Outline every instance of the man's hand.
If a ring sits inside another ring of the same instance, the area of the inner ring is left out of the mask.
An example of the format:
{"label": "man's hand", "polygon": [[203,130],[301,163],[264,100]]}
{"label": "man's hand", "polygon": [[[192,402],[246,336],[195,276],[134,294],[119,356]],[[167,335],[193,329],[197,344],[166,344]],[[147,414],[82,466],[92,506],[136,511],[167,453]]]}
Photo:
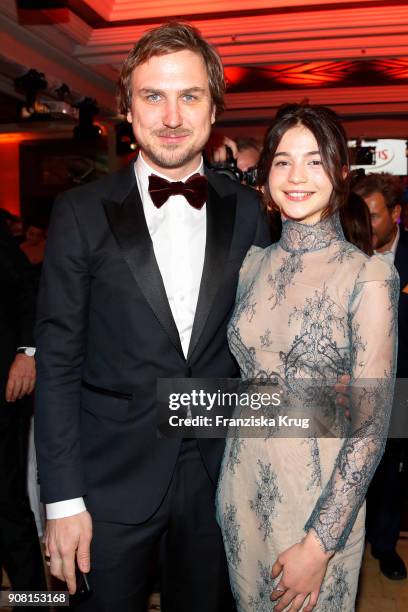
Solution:
{"label": "man's hand", "polygon": [[6,402],[13,402],[29,394],[34,390],[36,375],[35,358],[21,353],[16,355],[10,367],[8,379],[6,387]]}
{"label": "man's hand", "polygon": [[238,150],[235,141],[225,136],[223,138],[223,142],[213,149],[212,154],[212,161],[215,163],[225,163],[227,159],[227,152],[226,147],[229,147],[231,150],[234,158],[236,159],[238,155]]}
{"label": "man's hand", "polygon": [[92,520],[90,514],[86,511],[75,515],[59,519],[51,519],[47,521],[45,540],[45,554],[50,557],[50,570],[51,574],[66,583],[70,594],[74,594],[76,590],[75,567],[75,557],[81,572],[86,573],[90,571],[90,545],[92,538]]}

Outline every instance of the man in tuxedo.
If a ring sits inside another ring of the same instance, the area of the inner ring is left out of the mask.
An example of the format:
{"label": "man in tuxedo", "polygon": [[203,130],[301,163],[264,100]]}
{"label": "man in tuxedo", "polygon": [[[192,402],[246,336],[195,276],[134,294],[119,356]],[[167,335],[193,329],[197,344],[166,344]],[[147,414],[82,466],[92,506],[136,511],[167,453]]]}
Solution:
{"label": "man in tuxedo", "polygon": [[[398,310],[398,337],[397,378],[408,378],[408,234],[398,225],[403,191],[400,179],[387,173],[368,174],[358,182],[354,189],[365,201],[370,212],[373,235],[373,247],[376,254],[391,264],[395,265],[400,277],[400,290]],[[371,544],[373,557],[378,558],[381,571],[388,579],[399,580],[408,577],[404,562],[396,550],[400,529],[405,488],[407,451],[406,439],[388,439],[385,452],[370,486],[367,498],[367,536]]]}
{"label": "man in tuxedo", "polygon": [[125,61],[120,80],[121,108],[131,123],[140,149],[137,159],[126,168],[99,181],[64,193],[54,206],[39,297],[37,341],[38,367],[36,430],[41,489],[48,516],[46,543],[52,573],[66,581],[71,592],[75,590],[74,561],[88,574],[93,594],[80,610],[133,612],[145,610],[147,578],[150,562],[159,546],[161,561],[162,610],[166,612],[213,612],[232,609],[224,552],[214,509],[215,487],[224,446],[223,439],[157,439],[155,422],[156,382],[159,377],[234,377],[240,374],[227,345],[226,328],[232,311],[240,266],[250,245],[267,246],[270,236],[255,192],[203,167],[202,153],[217,113],[222,110],[225,86],[221,61],[215,50],[191,26],[173,23],[151,30],[138,42]]}
{"label": "man in tuxedo", "polygon": [[14,590],[45,590],[46,586],[41,551],[34,517],[30,508],[26,484],[25,454],[23,448],[26,442],[22,433],[22,421],[27,418],[26,407],[22,399],[33,391],[35,380],[35,370],[33,333],[35,310],[35,299],[34,284],[29,262],[20,250],[10,232],[2,216],[0,218],[0,276],[2,284],[2,292],[0,302],[0,334],[1,340],[0,363],[0,571],[3,564]]}

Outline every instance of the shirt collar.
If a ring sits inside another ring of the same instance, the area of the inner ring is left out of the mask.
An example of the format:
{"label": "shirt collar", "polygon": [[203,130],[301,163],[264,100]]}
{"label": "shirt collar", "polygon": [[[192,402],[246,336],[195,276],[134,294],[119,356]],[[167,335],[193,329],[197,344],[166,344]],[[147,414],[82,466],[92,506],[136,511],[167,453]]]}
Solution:
{"label": "shirt collar", "polygon": [[397,230],[396,235],[390,249],[386,252],[382,252],[374,251],[376,255],[383,256],[385,260],[386,259],[391,261],[391,257],[392,259],[392,263],[395,259],[395,256],[400,236],[400,229],[398,224],[397,226]]}
{"label": "shirt collar", "polygon": [[400,236],[400,229],[398,224],[397,226],[397,232],[394,240],[390,250],[393,252],[394,257],[395,259],[395,256],[399,240]]}

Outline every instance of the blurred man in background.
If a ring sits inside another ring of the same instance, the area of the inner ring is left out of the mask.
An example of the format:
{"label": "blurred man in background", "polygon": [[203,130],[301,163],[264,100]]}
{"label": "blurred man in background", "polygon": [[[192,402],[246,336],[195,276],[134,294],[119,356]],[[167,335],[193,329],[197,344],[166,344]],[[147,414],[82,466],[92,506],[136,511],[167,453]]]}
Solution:
{"label": "blurred man in background", "polygon": [[4,219],[0,217],[0,275],[2,282],[2,289],[0,301],[0,334],[1,340],[0,365],[0,559],[8,575],[13,590],[46,590],[42,558],[34,517],[30,508],[26,487],[25,448],[26,442],[22,435],[22,421],[25,417],[25,409],[20,400],[32,392],[35,384],[35,371],[33,331],[35,311],[35,295],[29,263],[15,242]]}
{"label": "blurred man in background", "polygon": [[[373,233],[373,246],[375,253],[388,262],[395,265],[400,277],[400,293],[399,300],[397,378],[408,378],[408,234],[399,228],[398,221],[401,213],[402,187],[400,179],[387,173],[365,175],[354,187],[354,191],[362,197],[369,208]],[[371,544],[373,556],[379,560],[381,572],[389,579],[398,580],[407,578],[407,571],[404,563],[396,549],[401,523],[406,465],[406,439],[389,439],[384,455],[370,486],[367,501],[367,535]]]}
{"label": "blurred man in background", "polygon": [[255,139],[250,137],[237,137],[235,141],[237,149],[237,154],[236,159],[238,168],[244,172],[251,168],[257,166],[259,160],[260,154],[262,147],[260,143]]}

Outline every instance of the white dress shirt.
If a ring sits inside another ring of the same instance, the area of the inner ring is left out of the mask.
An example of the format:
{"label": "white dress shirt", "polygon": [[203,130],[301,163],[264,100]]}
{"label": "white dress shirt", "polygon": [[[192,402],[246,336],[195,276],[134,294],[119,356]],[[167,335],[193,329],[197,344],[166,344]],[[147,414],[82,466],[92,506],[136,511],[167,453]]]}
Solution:
{"label": "white dress shirt", "polygon": [[[135,163],[135,173],[144,212],[156,259],[161,275],[173,317],[178,330],[184,355],[187,357],[198,297],[204,263],[206,236],[206,204],[199,210],[192,207],[182,195],[171,196],[160,209],[155,207],[148,192],[149,174],[155,174],[170,181],[174,180],[152,169],[145,161],[141,152]],[[55,519],[74,515],[86,510],[83,497],[46,504],[47,519]],[[202,158],[196,170],[181,179],[184,183],[193,173],[204,173]]]}
{"label": "white dress shirt", "polygon": [[[204,262],[206,235],[206,204],[199,211],[190,205],[182,194],[171,196],[161,208],[155,208],[148,191],[148,178],[150,174],[155,174],[168,180],[172,180],[154,170],[148,165],[140,153],[135,164],[135,169],[137,181],[147,224],[152,241],[156,259],[163,281],[169,303],[180,337],[181,344],[186,358],[188,350],[198,297]],[[181,179],[183,183],[192,175],[198,173],[203,174],[203,164],[202,159],[197,169]]]}
{"label": "white dress shirt", "polygon": [[389,251],[380,252],[375,250],[374,253],[378,256],[384,261],[391,265],[395,264],[394,263],[396,251],[398,245],[400,234],[400,229],[398,225],[397,226],[397,232],[393,242]]}

